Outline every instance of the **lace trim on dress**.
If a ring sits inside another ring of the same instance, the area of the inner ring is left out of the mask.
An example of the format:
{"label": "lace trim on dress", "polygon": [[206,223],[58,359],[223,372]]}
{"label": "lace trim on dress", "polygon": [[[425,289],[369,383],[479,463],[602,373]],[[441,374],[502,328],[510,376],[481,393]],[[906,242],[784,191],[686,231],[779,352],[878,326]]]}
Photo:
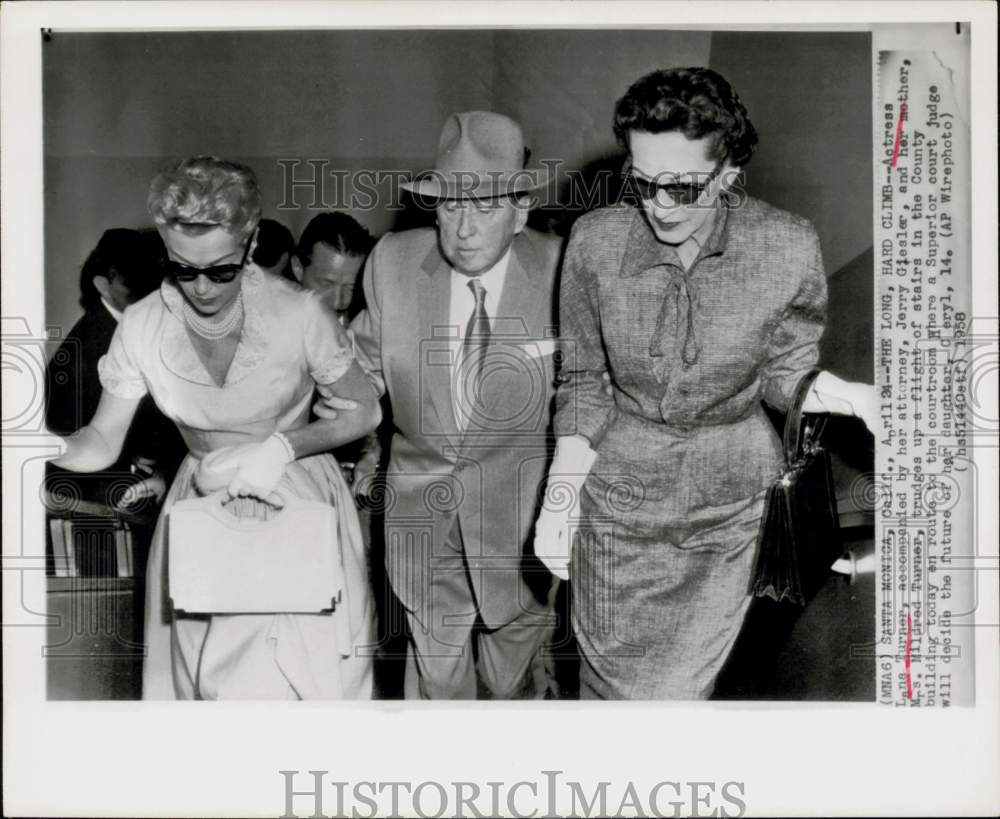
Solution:
{"label": "lace trim on dress", "polygon": [[330,384],[336,381],[345,374],[355,360],[354,353],[350,347],[344,347],[329,357],[322,367],[312,370],[311,375],[318,384]]}
{"label": "lace trim on dress", "polygon": [[[310,369],[310,375],[318,384],[330,384],[336,381],[347,372],[353,362],[357,360],[355,352],[355,344],[352,331],[344,329],[348,343],[333,350],[328,349],[333,345],[327,337],[319,346],[323,353],[322,359],[317,366]],[[322,311],[320,298],[313,292],[309,292],[304,306],[306,313],[305,320],[307,324],[318,319],[315,315],[311,315],[310,311]],[[335,316],[329,315],[330,322],[336,322]]]}

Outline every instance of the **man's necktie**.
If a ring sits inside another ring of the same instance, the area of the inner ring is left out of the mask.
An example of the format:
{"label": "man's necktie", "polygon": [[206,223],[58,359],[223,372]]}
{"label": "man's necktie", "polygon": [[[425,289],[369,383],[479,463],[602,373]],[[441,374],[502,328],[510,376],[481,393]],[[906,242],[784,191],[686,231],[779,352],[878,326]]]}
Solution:
{"label": "man's necktie", "polygon": [[479,279],[471,279],[467,284],[475,300],[474,308],[467,325],[459,363],[456,369],[456,401],[459,423],[463,429],[467,428],[471,419],[474,415],[480,394],[482,371],[486,352],[490,339],[490,321],[485,307],[486,291]]}

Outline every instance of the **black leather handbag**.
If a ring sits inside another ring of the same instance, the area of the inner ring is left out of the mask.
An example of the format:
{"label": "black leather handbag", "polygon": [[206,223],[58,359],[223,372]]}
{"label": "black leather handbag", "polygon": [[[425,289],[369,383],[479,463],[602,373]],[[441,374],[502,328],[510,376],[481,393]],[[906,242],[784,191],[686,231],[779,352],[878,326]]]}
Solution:
{"label": "black leather handbag", "polygon": [[757,597],[769,597],[777,602],[788,601],[804,606],[817,592],[829,574],[831,564],[841,555],[838,515],[829,452],[819,443],[827,416],[802,414],[803,402],[820,371],[814,369],[801,378],[785,421],[783,440],[785,466],[781,475],[768,490],[764,512],[758,532],[756,558],[748,592]]}

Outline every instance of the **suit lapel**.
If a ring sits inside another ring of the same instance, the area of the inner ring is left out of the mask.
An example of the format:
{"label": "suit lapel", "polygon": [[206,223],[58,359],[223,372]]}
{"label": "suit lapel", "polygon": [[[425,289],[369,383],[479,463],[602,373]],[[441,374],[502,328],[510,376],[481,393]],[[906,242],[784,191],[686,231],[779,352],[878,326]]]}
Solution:
{"label": "suit lapel", "polygon": [[[498,309],[498,318],[506,319],[500,335],[511,334],[512,328],[527,316],[532,316],[538,309],[538,296],[537,287],[532,274],[538,269],[535,254],[529,238],[522,233],[515,237]],[[523,335],[526,331],[525,327],[515,334]]]}
{"label": "suit lapel", "polygon": [[452,401],[451,377],[452,335],[454,328],[450,327],[450,268],[434,246],[421,265],[421,278],[418,296],[419,327],[423,337],[415,340],[419,346],[418,383],[421,404],[429,404],[437,416],[440,431],[456,442],[460,436]]}

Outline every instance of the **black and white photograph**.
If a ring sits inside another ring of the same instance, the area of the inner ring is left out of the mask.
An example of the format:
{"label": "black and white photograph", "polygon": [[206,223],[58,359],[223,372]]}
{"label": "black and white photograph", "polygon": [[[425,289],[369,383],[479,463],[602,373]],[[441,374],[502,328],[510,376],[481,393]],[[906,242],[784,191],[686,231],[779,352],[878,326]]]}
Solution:
{"label": "black and white photograph", "polygon": [[[996,542],[989,486],[996,475],[996,283],[981,288],[979,253],[997,255],[979,168],[996,167],[996,129],[975,127],[996,110],[995,79],[974,58],[995,66],[995,8],[964,2],[959,22],[732,21],[709,5],[744,15],[767,4],[704,4],[700,18],[675,20],[640,2],[602,19],[592,3],[506,4],[510,18],[444,3],[293,3],[284,22],[275,3],[151,3],[96,4],[107,24],[31,2],[33,92],[18,90],[13,60],[3,61],[4,107],[25,112],[31,152],[11,159],[17,125],[4,116],[4,184],[4,500],[4,588],[5,700],[28,695],[47,746],[79,718],[107,755],[96,778],[73,774],[81,799],[19,788],[16,815],[710,815],[907,813],[920,804],[898,780],[904,759],[831,804],[808,801],[804,783],[851,776],[885,736],[885,756],[956,710],[983,731],[996,711]],[[933,812],[959,816],[998,806],[996,727],[974,740],[987,751],[966,775],[982,786],[949,804],[935,782]],[[159,763],[180,791],[140,803],[142,783]],[[64,747],[52,771],[86,764]],[[974,93],[970,74],[991,77],[988,94]]]}

